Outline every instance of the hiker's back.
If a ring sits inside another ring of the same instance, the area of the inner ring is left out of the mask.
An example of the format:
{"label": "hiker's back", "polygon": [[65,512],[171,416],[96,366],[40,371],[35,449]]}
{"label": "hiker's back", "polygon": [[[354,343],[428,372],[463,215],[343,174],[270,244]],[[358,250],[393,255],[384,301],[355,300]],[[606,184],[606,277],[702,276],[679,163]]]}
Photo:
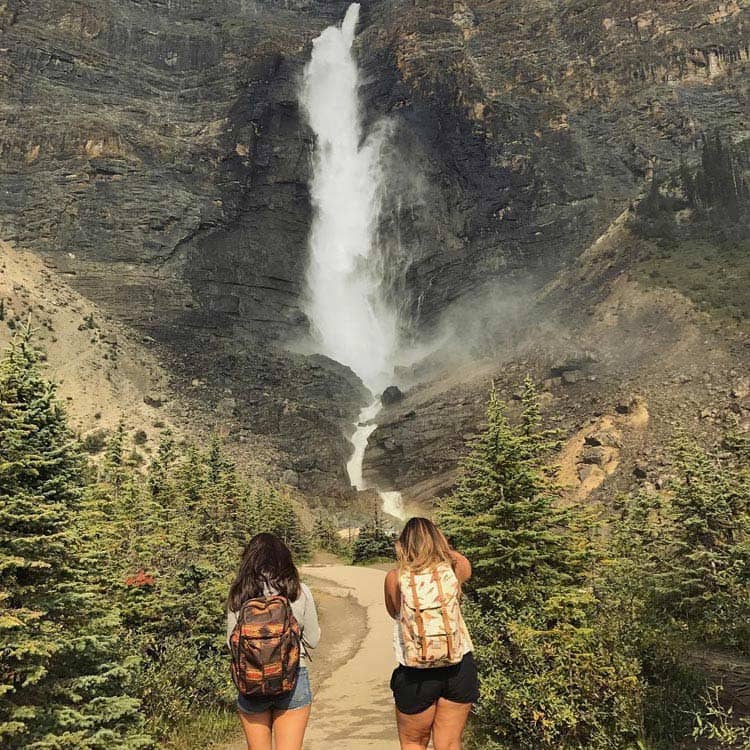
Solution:
{"label": "hiker's back", "polygon": [[246,601],[236,616],[236,622],[229,638],[231,657],[231,675],[239,693],[245,696],[275,696],[292,690],[296,684],[300,660],[301,628],[292,610],[292,605],[285,596],[273,595],[255,598]]}
{"label": "hiker's back", "polygon": [[444,535],[429,518],[413,517],[407,521],[395,545],[398,565],[385,576],[385,607],[394,620],[394,649],[398,664],[391,676],[390,685],[394,698],[401,747],[415,746],[414,737],[425,738],[420,746],[425,747],[431,736],[435,747],[461,747],[461,738],[472,706],[479,698],[480,688],[477,670],[473,659],[471,639],[461,613],[461,585],[471,578],[471,564],[466,557],[451,547]]}
{"label": "hiker's back", "polygon": [[443,562],[418,572],[405,568],[399,572],[399,586],[401,594],[401,605],[397,636],[399,640],[397,650],[401,657],[399,661],[406,666],[421,668],[439,667],[459,663],[465,654],[473,649],[471,640],[460,610],[461,586],[450,563]]}
{"label": "hiker's back", "polygon": [[249,748],[277,746],[295,750],[302,750],[302,744],[313,698],[307,668],[308,650],[316,647],[321,636],[312,592],[301,582],[289,548],[278,536],[261,532],[250,540],[243,551],[236,577],[230,588],[227,604],[227,641],[231,657],[231,671],[237,690],[237,708]]}

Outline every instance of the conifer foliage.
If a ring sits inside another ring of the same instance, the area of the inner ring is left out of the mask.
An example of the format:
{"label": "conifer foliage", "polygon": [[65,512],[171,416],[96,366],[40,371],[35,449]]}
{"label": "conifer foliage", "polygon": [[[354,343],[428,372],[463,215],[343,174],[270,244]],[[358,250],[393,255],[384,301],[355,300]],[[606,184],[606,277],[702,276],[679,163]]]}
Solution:
{"label": "conifer foliage", "polygon": [[549,587],[574,581],[580,567],[570,545],[569,513],[555,508],[556,489],[544,474],[543,458],[554,445],[553,435],[539,429],[539,410],[533,386],[527,382],[524,393],[524,409],[521,425],[511,426],[505,413],[506,409],[493,387],[487,407],[487,424],[464,461],[462,475],[456,492],[441,508],[440,523],[462,551],[474,561],[473,590],[480,601],[528,602],[531,596],[537,601],[546,594]]}
{"label": "conifer foliage", "polygon": [[456,491],[440,506],[439,523],[454,545],[472,560],[474,571],[468,590],[468,611],[482,683],[477,726],[482,748],[602,748],[625,747],[637,736],[639,696],[632,663],[609,652],[605,638],[595,630],[596,601],[587,575],[591,553],[578,516],[559,506],[557,490],[549,479],[544,460],[555,443],[554,435],[542,429],[538,402],[533,383],[527,380],[524,388],[523,411],[519,424],[511,424],[494,387],[489,396],[486,426],[463,463],[463,474]]}
{"label": "conifer foliage", "polygon": [[16,338],[0,365],[0,601],[0,744],[6,750],[77,750],[148,747],[149,739],[141,732],[137,700],[129,696],[123,686],[128,673],[116,649],[118,626],[116,612],[108,605],[89,567],[89,536],[78,524],[85,508],[83,484],[85,465],[82,453],[74,441],[53,387],[41,377],[29,328]]}
{"label": "conifer foliage", "polygon": [[361,563],[382,559],[395,559],[395,553],[394,547],[395,541],[395,534],[385,527],[382,514],[376,511],[370,519],[361,527],[352,547],[352,562]]}
{"label": "conifer foliage", "polygon": [[284,538],[300,559],[310,551],[310,539],[291,498],[267,485],[242,480],[216,437],[204,449],[179,442],[166,429],[146,472],[140,468],[138,431],[131,440],[123,423],[114,430],[98,463],[92,465],[75,440],[52,386],[41,376],[29,329],[17,337],[0,365],[0,747],[4,750],[126,750],[151,747],[199,711],[226,711],[232,694],[225,643],[225,597],[244,544],[258,531],[273,531]]}
{"label": "conifer foliage", "polygon": [[[702,654],[719,663],[733,653],[745,661],[750,653],[750,476],[746,454],[747,436],[729,435],[723,446],[707,450],[682,433],[672,446],[674,476],[667,493],[641,492],[625,499],[621,518],[614,524],[611,546],[612,558],[602,577],[601,590],[606,599],[608,629],[619,634],[619,648],[640,661],[646,690],[645,731],[662,748],[690,730],[690,720],[712,679],[702,666]],[[703,731],[710,723],[710,716],[700,720]]]}
{"label": "conifer foliage", "polygon": [[[165,736],[174,724],[187,721],[198,710],[220,710],[231,702],[232,692],[227,663],[224,602],[244,544],[256,533],[269,530],[283,538],[299,560],[310,552],[310,540],[292,500],[269,485],[244,482],[215,436],[203,450],[193,445],[176,445],[173,436],[166,430],[145,478],[131,470],[123,486],[116,509],[118,531],[113,537],[111,579],[116,582],[111,593],[123,612],[123,638],[140,661],[136,675],[137,691],[154,735]],[[99,485],[110,496],[112,471],[107,460],[100,469]],[[110,445],[106,455],[117,456],[116,446]]]}
{"label": "conifer foliage", "polygon": [[339,533],[339,529],[333,517],[325,514],[320,510],[315,517],[313,532],[314,541],[320,549],[336,554],[341,554],[344,550],[344,543],[342,538]]}

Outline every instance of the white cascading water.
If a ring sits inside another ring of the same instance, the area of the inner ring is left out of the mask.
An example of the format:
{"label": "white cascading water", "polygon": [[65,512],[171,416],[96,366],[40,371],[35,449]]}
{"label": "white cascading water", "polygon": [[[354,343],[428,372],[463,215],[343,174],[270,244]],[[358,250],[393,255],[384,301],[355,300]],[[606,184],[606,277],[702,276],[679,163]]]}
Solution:
{"label": "white cascading water", "polygon": [[[386,129],[377,127],[364,141],[359,98],[359,71],[351,50],[361,7],[355,3],[349,6],[342,24],[325,29],[314,41],[311,59],[305,69],[300,100],[316,139],[311,195],[315,212],[309,239],[310,259],[307,273],[308,299],[306,312],[313,323],[321,352],[351,368],[372,392],[379,392],[392,378],[398,338],[397,315],[385,301],[382,291],[382,272],[374,243],[380,209],[382,182],[380,153]],[[351,483],[358,489],[368,489],[362,477],[362,465],[368,437],[376,426],[373,422],[381,404],[376,400],[360,412],[352,440],[354,452],[347,466]],[[403,516],[403,507],[399,493],[382,492],[383,511],[398,517]]]}

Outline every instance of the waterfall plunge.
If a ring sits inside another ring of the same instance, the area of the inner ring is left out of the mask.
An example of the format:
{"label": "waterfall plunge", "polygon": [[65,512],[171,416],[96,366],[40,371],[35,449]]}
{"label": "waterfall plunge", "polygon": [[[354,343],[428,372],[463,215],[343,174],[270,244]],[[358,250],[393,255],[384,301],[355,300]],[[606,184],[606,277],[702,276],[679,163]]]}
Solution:
{"label": "waterfall plunge", "polygon": [[359,13],[359,4],[351,4],[341,27],[328,27],[313,43],[312,58],[305,69],[301,101],[317,140],[311,192],[315,214],[310,237],[310,262],[307,278],[309,293],[307,312],[315,327],[323,353],[351,367],[371,390],[376,390],[387,385],[392,372],[397,343],[397,318],[383,299],[379,263],[373,241],[379,216],[382,177],[380,163],[380,152],[384,136],[383,129],[377,129],[363,141],[358,91],[359,74],[351,49]]}
{"label": "waterfall plunge", "polygon": [[[309,239],[310,259],[307,275],[308,297],[306,311],[314,326],[321,352],[350,367],[373,392],[387,385],[392,375],[398,337],[397,314],[387,305],[382,292],[382,267],[374,241],[379,217],[382,180],[380,153],[385,133],[384,128],[376,128],[364,141],[358,92],[359,72],[351,50],[361,7],[355,3],[348,8],[342,25],[327,28],[314,40],[311,59],[305,69],[300,100],[316,139],[311,195],[315,213]],[[352,440],[354,452],[347,466],[351,483],[358,489],[368,488],[362,477],[362,464],[368,436],[376,428],[371,422],[381,407],[377,400],[360,412]],[[384,491],[380,494],[385,512],[401,517],[403,513],[400,494]]]}

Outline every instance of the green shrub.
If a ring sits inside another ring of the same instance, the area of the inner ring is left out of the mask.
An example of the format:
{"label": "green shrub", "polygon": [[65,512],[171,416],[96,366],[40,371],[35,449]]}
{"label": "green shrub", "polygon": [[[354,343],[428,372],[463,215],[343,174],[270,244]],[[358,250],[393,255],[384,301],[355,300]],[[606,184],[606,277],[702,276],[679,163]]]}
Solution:
{"label": "green shrub", "polygon": [[97,454],[102,452],[107,445],[109,432],[105,429],[102,428],[89,433],[82,438],[81,443],[83,450],[90,454]]}
{"label": "green shrub", "polygon": [[376,514],[370,521],[362,526],[352,546],[352,559],[355,564],[383,559],[390,560],[395,559],[394,545],[395,541],[395,535],[384,528],[380,514]]}
{"label": "green shrub", "polygon": [[142,651],[152,653],[151,658],[143,658],[134,678],[133,685],[137,694],[141,696],[143,710],[149,718],[151,733],[163,738],[176,726],[184,724],[199,710],[213,710],[230,708],[236,695],[229,676],[228,658],[225,652],[218,650],[201,653],[194,647],[184,642],[180,636],[174,636],[155,644],[142,644]]}

